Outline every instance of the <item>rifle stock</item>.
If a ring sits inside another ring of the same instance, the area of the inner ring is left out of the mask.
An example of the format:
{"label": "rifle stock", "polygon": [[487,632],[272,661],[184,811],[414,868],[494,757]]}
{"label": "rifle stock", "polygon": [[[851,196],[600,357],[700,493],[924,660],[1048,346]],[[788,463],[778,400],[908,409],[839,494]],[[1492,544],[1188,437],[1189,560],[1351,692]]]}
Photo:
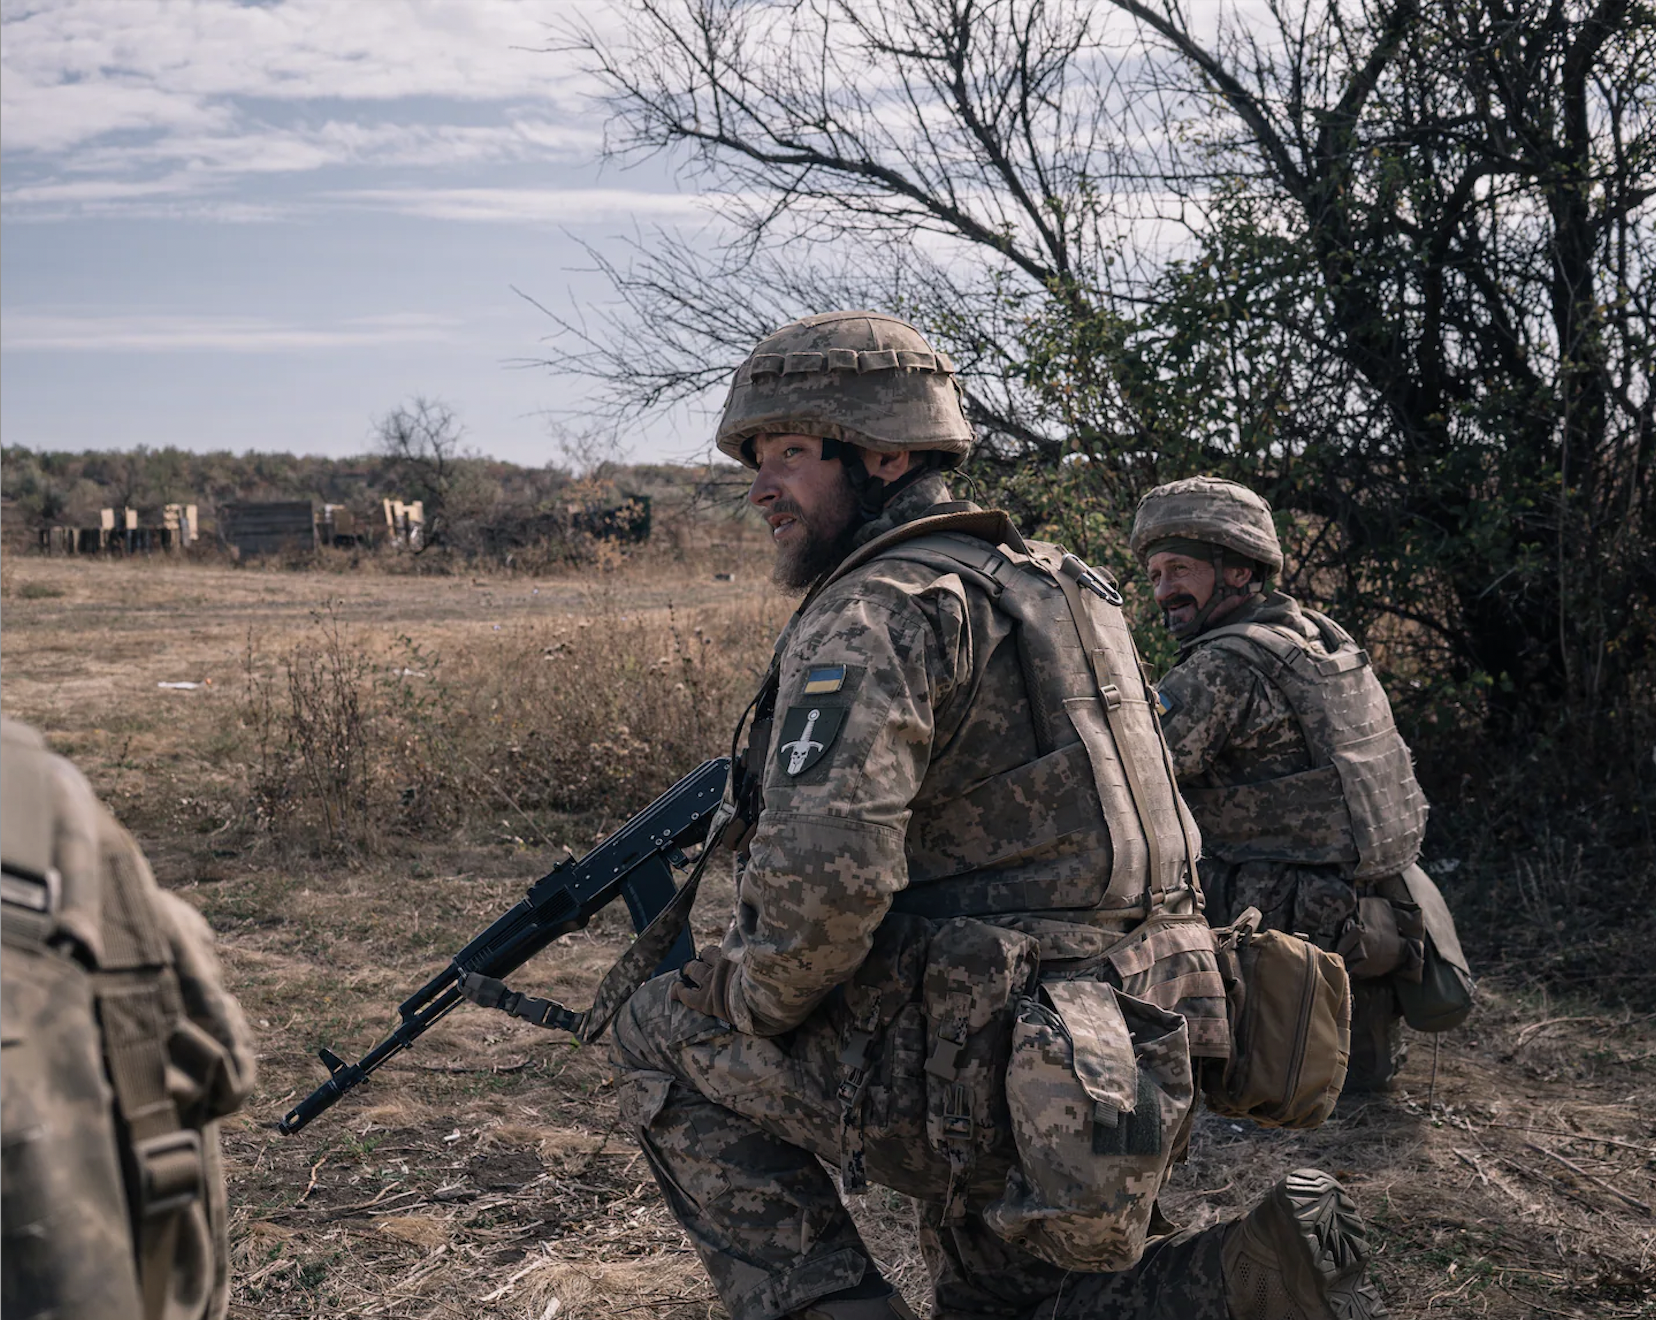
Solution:
{"label": "rifle stock", "polygon": [[[347,1063],[325,1047],[318,1054],[331,1076],[285,1115],[277,1126],[285,1134],[297,1133],[463,1001],[458,982],[468,972],[503,979],[562,935],[585,927],[596,913],[620,896],[626,903],[636,930],[642,931],[676,894],[673,867],[684,864],[683,849],[703,841],[729,778],[730,759],[716,757],[686,776],[584,857],[567,859],[531,886],[526,896],[461,949],[446,967],[399,1006],[400,1025],[358,1063]],[[694,954],[686,929],[658,968],[658,973],[680,967]],[[573,1025],[580,1016],[560,1007],[553,1025]]]}

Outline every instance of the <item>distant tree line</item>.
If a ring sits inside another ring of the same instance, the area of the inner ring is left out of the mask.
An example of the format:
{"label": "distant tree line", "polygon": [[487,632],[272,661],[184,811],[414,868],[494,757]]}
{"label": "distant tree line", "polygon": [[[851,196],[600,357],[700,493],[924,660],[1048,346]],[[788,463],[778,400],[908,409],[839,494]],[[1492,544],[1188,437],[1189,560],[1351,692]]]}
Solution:
{"label": "distant tree line", "polygon": [[100,509],[129,507],[147,513],[171,503],[196,503],[205,528],[213,529],[216,512],[228,503],[301,500],[345,506],[366,528],[383,529],[382,499],[421,502],[426,519],[419,552],[502,560],[531,545],[556,550],[554,543],[648,539],[655,501],[664,496],[674,508],[691,513],[729,502],[731,471],[662,464],[626,464],[586,454],[579,473],[559,465],[528,467],[484,457],[467,447],[462,422],[443,401],[419,396],[387,412],[375,422],[372,452],[345,458],[248,451],[196,453],[176,448],[70,452],[38,451],[12,444],[0,451],[0,492],[15,503],[20,522],[32,526],[96,526]]}
{"label": "distant tree line", "polygon": [[[138,448],[128,451],[37,451],[10,444],[0,451],[0,487],[30,522],[96,525],[98,509],[123,506],[144,509],[176,502],[197,502],[204,518],[229,501],[302,500],[346,505],[366,516],[377,513],[381,498],[421,498],[396,460],[376,453],[340,459],[282,453],[213,451],[199,454],[175,448]],[[534,504],[555,498],[571,481],[569,473],[478,458],[464,459],[468,481],[491,501]]]}

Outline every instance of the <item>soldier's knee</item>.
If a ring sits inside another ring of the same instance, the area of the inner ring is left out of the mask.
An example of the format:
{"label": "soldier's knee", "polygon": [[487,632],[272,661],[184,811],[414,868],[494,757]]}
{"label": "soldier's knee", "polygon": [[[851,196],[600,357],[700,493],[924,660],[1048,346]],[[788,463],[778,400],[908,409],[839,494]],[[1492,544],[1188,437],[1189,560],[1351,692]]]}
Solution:
{"label": "soldier's knee", "polygon": [[621,1073],[628,1073],[662,1068],[674,1005],[668,995],[672,976],[662,976],[647,982],[632,994],[615,1018],[611,1030],[611,1062]]}

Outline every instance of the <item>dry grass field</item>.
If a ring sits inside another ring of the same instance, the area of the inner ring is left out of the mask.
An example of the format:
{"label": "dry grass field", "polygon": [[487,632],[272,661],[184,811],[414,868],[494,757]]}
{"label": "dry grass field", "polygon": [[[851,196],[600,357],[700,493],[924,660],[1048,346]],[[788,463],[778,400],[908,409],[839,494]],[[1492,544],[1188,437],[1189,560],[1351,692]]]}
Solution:
{"label": "dry grass field", "polygon": [[[559,578],[420,577],[14,558],[4,565],[0,681],[5,713],[40,725],[141,838],[161,879],[203,910],[218,933],[229,978],[258,1034],[262,1079],[248,1111],[227,1123],[237,1318],[356,1316],[533,1320],[724,1315],[616,1115],[606,1055],[499,1015],[463,1009],[299,1136],[278,1136],[273,1121],[322,1078],[318,1045],[356,1058],[395,1024],[395,1006],[570,847],[578,852],[725,740],[787,611],[752,552],[731,551],[721,563],[632,562]],[[1417,1035],[1401,1091],[1343,1111],[1316,1133],[1264,1132],[1206,1118],[1166,1201],[1175,1220],[1200,1223],[1235,1213],[1285,1169],[1314,1162],[1346,1179],[1376,1226],[1376,1272],[1396,1316],[1656,1316],[1656,1024],[1588,1000],[1553,1002],[1511,970],[1490,969],[1472,1022],[1438,1042]],[[608,911],[586,932],[560,940],[516,981],[579,1005],[626,936],[622,914]],[[925,1287],[900,1198],[876,1190],[855,1207],[874,1249],[918,1303]],[[704,891],[696,925],[715,933],[730,895]],[[320,735],[349,745],[316,752]]]}

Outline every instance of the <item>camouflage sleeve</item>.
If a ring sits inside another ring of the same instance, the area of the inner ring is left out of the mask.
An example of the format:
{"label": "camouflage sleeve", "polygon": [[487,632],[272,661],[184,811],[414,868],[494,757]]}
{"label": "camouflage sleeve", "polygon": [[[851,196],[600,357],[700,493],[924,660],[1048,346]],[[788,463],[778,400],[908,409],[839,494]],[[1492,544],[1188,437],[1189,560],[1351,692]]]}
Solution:
{"label": "camouflage sleeve", "polygon": [[963,615],[946,596],[923,601],[888,580],[855,574],[801,619],[784,652],[771,751],[765,770],[765,803],[739,884],[736,912],[725,942],[725,955],[741,964],[728,996],[732,1025],[751,1034],[778,1035],[801,1022],[833,987],[848,979],[862,963],[894,894],[907,884],[905,841],[911,805],[930,763],[937,707],[952,689],[960,660]]}
{"label": "camouflage sleeve", "polygon": [[1264,694],[1264,681],[1244,660],[1230,652],[1211,647],[1200,647],[1172,669],[1157,686],[1162,706],[1162,727],[1172,754],[1177,779],[1188,782],[1211,768],[1215,759],[1246,724]]}

